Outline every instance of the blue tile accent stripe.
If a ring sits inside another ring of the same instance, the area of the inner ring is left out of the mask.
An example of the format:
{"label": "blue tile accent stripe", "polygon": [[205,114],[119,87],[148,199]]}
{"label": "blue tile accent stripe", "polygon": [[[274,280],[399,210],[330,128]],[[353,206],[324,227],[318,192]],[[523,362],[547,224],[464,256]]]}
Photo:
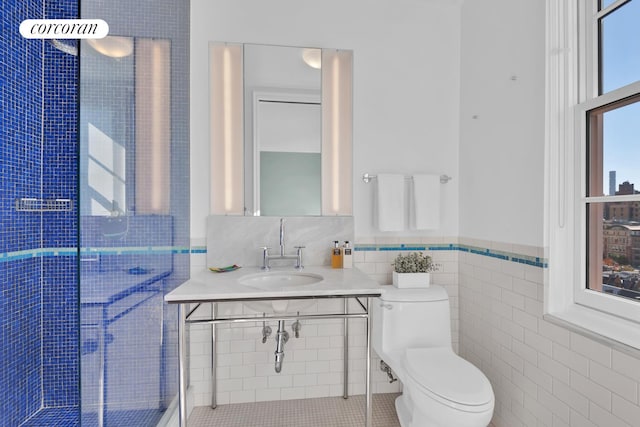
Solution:
{"label": "blue tile accent stripe", "polygon": [[[548,260],[543,258],[467,245],[446,244],[396,244],[386,245],[364,244],[356,244],[354,250],[359,252],[376,251],[457,251],[470,253],[542,268],[548,268]],[[80,250],[80,255],[126,255],[191,254],[207,254],[206,246],[195,246],[190,248],[185,246],[139,246],[137,247],[85,247]],[[4,253],[0,254],[0,262],[40,257],[61,256],[77,256],[77,248],[37,248],[36,249]]]}
{"label": "blue tile accent stripe", "polygon": [[[140,246],[138,247],[83,247],[80,251],[80,255],[152,255],[175,254],[206,253],[206,247],[195,247],[191,248],[184,246]],[[37,248],[33,249],[3,253],[0,253],[0,263],[32,258],[66,256],[77,256],[78,252],[77,248]]]}
{"label": "blue tile accent stripe", "polygon": [[474,254],[532,266],[542,268],[548,268],[548,260],[544,258],[520,254],[461,244],[451,244],[446,243],[442,244],[379,244],[355,244],[354,251],[450,251],[450,250],[470,253]]}
{"label": "blue tile accent stripe", "polygon": [[189,253],[189,248],[180,246],[128,246],[126,247],[82,247],[80,253],[82,255],[93,255],[97,254],[104,255],[147,255],[151,254],[155,255]]}
{"label": "blue tile accent stripe", "polygon": [[56,256],[77,256],[77,249],[73,248],[36,248],[34,249],[26,250],[4,253],[0,254],[0,262],[6,262],[34,258]]}

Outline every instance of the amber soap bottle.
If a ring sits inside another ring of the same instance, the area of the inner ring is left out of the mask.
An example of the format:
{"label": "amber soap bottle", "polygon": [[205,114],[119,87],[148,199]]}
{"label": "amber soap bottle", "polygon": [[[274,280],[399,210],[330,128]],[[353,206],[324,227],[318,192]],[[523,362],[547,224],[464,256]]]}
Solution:
{"label": "amber soap bottle", "polygon": [[331,264],[332,268],[342,268],[342,250],[339,245],[339,241],[334,241],[334,247],[332,248],[331,257]]}

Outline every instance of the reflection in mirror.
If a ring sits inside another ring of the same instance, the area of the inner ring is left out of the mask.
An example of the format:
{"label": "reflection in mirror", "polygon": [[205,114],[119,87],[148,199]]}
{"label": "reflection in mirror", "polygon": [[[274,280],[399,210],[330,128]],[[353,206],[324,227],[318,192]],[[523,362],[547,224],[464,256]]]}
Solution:
{"label": "reflection in mirror", "polygon": [[[290,216],[321,215],[321,110],[319,95],[289,94],[254,92],[254,108],[253,177],[254,212],[266,216]],[[247,193],[247,200],[252,193]]]}
{"label": "reflection in mirror", "polygon": [[302,102],[288,99],[280,101],[271,98],[258,100],[256,109],[254,151],[254,210],[262,215],[273,216],[320,215],[321,186],[320,175],[320,101]]}
{"label": "reflection in mirror", "polygon": [[245,203],[248,211],[255,215],[280,216],[321,215],[321,102],[320,97],[321,77],[319,55],[315,55],[316,67],[309,66],[305,52],[320,52],[320,50],[277,46],[255,45],[245,45],[245,61],[244,88],[246,104],[252,106],[245,114],[245,185]]}
{"label": "reflection in mirror", "polygon": [[[245,105],[252,105],[245,112],[245,198],[246,212],[253,215],[282,216],[321,215],[321,104],[320,97],[321,79],[320,50],[266,45],[244,45],[244,87]],[[315,66],[308,65],[309,60],[315,61]]]}
{"label": "reflection in mirror", "polygon": [[[210,71],[211,203],[211,213],[219,214],[287,216],[322,215],[351,215],[351,83],[352,55],[350,51],[329,50],[248,44],[210,43]],[[321,58],[329,58],[326,70],[321,64]]]}
{"label": "reflection in mirror", "polygon": [[81,52],[80,127],[80,169],[81,177],[80,198],[82,215],[117,216],[134,213],[163,214],[169,211],[169,195],[170,165],[169,159],[170,129],[170,105],[169,101],[170,85],[170,44],[169,40],[109,36],[100,40],[83,41]]}

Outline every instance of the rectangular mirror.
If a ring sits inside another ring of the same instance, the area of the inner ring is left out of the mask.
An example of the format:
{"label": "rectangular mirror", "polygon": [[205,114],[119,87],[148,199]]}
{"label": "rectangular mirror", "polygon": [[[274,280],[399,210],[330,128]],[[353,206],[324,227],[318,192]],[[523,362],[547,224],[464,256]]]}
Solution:
{"label": "rectangular mirror", "polygon": [[210,47],[210,111],[211,177],[211,213],[216,214],[287,216],[352,215],[352,159],[351,122],[352,52],[341,50],[211,42]]}

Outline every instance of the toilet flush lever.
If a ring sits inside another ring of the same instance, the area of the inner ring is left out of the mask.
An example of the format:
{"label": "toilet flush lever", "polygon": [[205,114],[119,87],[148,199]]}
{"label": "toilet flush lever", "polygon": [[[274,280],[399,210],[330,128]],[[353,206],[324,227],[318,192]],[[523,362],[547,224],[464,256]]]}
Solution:
{"label": "toilet flush lever", "polygon": [[386,309],[390,310],[393,309],[393,305],[391,304],[380,303],[380,307]]}

